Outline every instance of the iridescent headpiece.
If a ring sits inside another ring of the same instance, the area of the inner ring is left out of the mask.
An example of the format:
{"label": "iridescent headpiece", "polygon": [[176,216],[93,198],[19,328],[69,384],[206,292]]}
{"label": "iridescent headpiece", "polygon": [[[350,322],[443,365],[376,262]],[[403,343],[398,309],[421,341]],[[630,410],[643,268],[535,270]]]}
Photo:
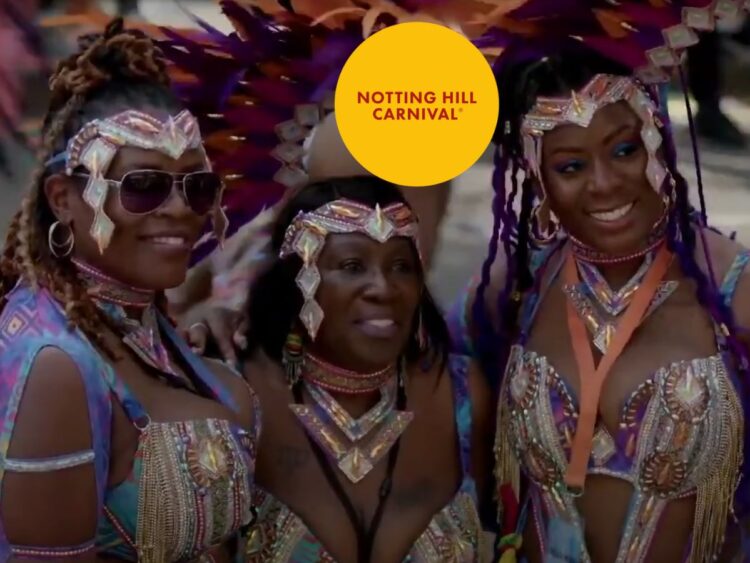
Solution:
{"label": "iridescent headpiece", "polygon": [[310,212],[300,212],[286,230],[280,253],[281,259],[296,253],[302,260],[303,264],[296,278],[296,283],[304,296],[304,303],[299,316],[310,337],[314,340],[325,315],[315,299],[315,295],[322,279],[316,263],[324,246],[328,234],[362,233],[383,244],[393,237],[407,237],[411,239],[419,252],[417,219],[408,206],[402,203],[395,203],[382,208],[378,205],[374,209],[366,205],[346,199],[338,199]]}
{"label": "iridescent headpiece", "polygon": [[538,97],[533,107],[524,117],[521,128],[527,171],[533,174],[542,191],[542,197],[536,211],[540,226],[546,230],[549,219],[549,212],[541,172],[542,150],[542,138],[544,134],[563,124],[573,124],[588,128],[595,113],[604,106],[622,101],[627,102],[642,122],[641,137],[648,154],[648,162],[646,168],[646,175],[654,190],[661,192],[663,183],[667,175],[667,170],[656,154],[662,143],[656,104],[634,78],[601,74],[596,76],[578,92],[572,91],[570,97]]}
{"label": "iridescent headpiece", "polygon": [[[66,150],[48,161],[48,165],[64,163],[66,175],[72,175],[80,165],[88,171],[89,179],[82,196],[95,213],[90,232],[102,253],[107,247],[114,231],[114,224],[104,211],[110,185],[105,176],[119,149],[126,146],[161,152],[174,159],[179,159],[187,150],[203,148],[198,121],[189,111],[185,110],[163,121],[149,114],[135,110],[128,110],[107,118],[94,120],[86,124],[69,140]],[[224,229],[220,210],[216,210],[219,217],[215,217],[215,229],[220,232]],[[210,168],[210,163],[206,157],[206,166]]]}

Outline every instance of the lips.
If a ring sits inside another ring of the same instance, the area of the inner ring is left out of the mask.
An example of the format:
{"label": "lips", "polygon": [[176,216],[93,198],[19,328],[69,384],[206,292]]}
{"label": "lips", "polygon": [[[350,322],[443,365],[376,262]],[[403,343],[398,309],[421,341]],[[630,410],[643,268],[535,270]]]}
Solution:
{"label": "lips", "polygon": [[156,243],[170,245],[174,246],[177,245],[183,245],[187,243],[187,240],[183,237],[153,237],[151,240]]}
{"label": "lips", "polygon": [[173,233],[160,233],[158,234],[150,235],[139,237],[144,241],[163,250],[172,251],[190,251],[192,247],[191,238],[183,234]]}
{"label": "lips", "polygon": [[390,318],[373,318],[359,321],[355,324],[359,329],[367,335],[374,338],[390,338],[396,335],[398,331],[398,325],[394,319]]}
{"label": "lips", "polygon": [[632,209],[635,203],[634,201],[629,203],[609,210],[589,212],[589,215],[595,219],[602,222],[609,223],[615,222],[626,216]]}

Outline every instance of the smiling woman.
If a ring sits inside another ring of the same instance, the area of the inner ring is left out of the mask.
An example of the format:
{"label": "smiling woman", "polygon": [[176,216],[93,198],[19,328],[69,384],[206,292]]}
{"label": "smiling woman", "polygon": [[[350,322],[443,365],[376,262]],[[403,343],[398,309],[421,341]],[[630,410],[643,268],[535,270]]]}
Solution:
{"label": "smiling woman", "polygon": [[663,200],[644,174],[649,156],[640,138],[641,121],[625,101],[604,107],[594,115],[588,128],[572,125],[562,125],[545,135],[542,151],[542,175],[551,207],[570,235],[585,244],[613,256],[621,256],[638,249],[653,231],[654,226],[664,214],[666,210]]}
{"label": "smiling woman", "polygon": [[[677,169],[674,142],[655,89],[642,84],[627,67],[574,43],[536,58],[519,45],[521,60],[504,61],[497,75],[504,101],[498,130],[497,217],[503,215],[476,292],[460,302],[455,324],[457,340],[478,353],[499,388],[496,446],[498,496],[508,508],[503,549],[519,548],[530,563],[560,558],[582,562],[641,561],[677,562],[747,560],[747,546],[741,541],[747,524],[750,489],[740,475],[749,471],[741,453],[747,445],[748,339],[735,327],[750,322],[746,270],[750,252],[708,227],[689,202],[687,183]],[[523,174],[518,218],[504,189],[505,167]],[[506,254],[495,252],[502,239]]]}
{"label": "smiling woman", "polygon": [[371,176],[335,178],[309,185],[292,197],[278,217],[272,239],[272,251],[278,257],[250,288],[248,346],[242,361],[245,376],[257,392],[263,412],[263,438],[258,451],[256,503],[259,517],[250,532],[247,553],[248,562],[274,560],[297,563],[327,560],[366,562],[437,561],[449,553],[452,561],[469,562],[483,561],[482,530],[478,515],[479,499],[487,496],[489,395],[474,366],[461,357],[448,355],[447,328],[425,285],[414,215],[396,186]]}
{"label": "smiling woman", "polygon": [[250,500],[257,434],[254,397],[240,377],[223,367],[205,364],[181,341],[164,310],[163,291],[184,281],[191,250],[211,217],[221,231],[220,196],[223,182],[210,169],[196,121],[171,94],[161,53],[145,36],[124,29],[117,19],[100,35],[81,37],[79,51],[61,63],[51,80],[52,101],[44,126],[45,151],[27,196],[12,223],[0,263],[3,305],[0,325],[0,423],[4,430],[0,445],[0,560],[63,558],[83,562],[107,560],[164,563],[180,561],[230,561],[236,555],[239,530],[250,521]]}

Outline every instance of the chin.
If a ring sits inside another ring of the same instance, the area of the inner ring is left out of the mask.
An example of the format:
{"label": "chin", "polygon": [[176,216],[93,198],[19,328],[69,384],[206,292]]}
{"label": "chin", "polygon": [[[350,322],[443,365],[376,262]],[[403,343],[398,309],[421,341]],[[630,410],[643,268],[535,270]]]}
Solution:
{"label": "chin", "polygon": [[148,278],[141,278],[138,282],[131,285],[144,289],[148,289],[156,291],[162,291],[176,288],[184,282],[187,276],[186,270],[180,270],[179,272],[173,271],[164,271],[160,272],[156,271],[149,272]]}
{"label": "chin", "polygon": [[357,352],[356,357],[358,357],[362,365],[371,366],[367,369],[374,371],[382,368],[388,365],[396,363],[401,353],[402,347],[398,347],[391,344],[385,345],[381,342],[370,342],[356,347]]}

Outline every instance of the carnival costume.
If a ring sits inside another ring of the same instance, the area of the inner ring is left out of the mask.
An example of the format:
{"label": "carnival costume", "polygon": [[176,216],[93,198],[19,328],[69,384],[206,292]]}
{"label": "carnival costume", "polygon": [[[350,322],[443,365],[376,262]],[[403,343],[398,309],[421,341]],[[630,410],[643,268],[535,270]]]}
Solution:
{"label": "carnival costume", "polygon": [[[401,437],[415,415],[409,411],[401,369],[395,365],[370,374],[356,373],[338,368],[302,351],[302,340],[292,333],[285,347],[283,361],[295,400],[290,408],[306,433],[327,480],[341,502],[357,532],[360,561],[369,560],[375,533],[382,517],[399,451]],[[329,234],[361,233],[382,244],[394,237],[408,237],[418,248],[416,219],[406,205],[399,203],[376,209],[341,198],[308,213],[300,213],[287,229],[280,254],[282,258],[296,254],[303,262],[295,282],[305,301],[298,316],[310,339],[315,339],[324,315],[315,298],[321,279],[316,263]],[[467,385],[467,357],[453,356],[450,363],[462,476],[460,487],[450,502],[432,517],[427,527],[410,549],[406,561],[423,562],[450,560],[465,562],[479,561],[481,549],[481,527],[476,507],[476,486],[469,470],[472,417]],[[330,555],[301,518],[268,492],[256,487],[254,502],[258,512],[256,522],[249,532],[246,549],[247,561],[279,561],[301,563],[332,559]],[[332,470],[334,464],[352,484],[360,481],[383,459],[388,471],[380,489],[380,496],[373,520],[366,529]],[[357,419],[352,418],[331,393],[354,395],[379,391],[380,399],[371,409]],[[303,402],[303,387],[314,401],[311,405]]]}
{"label": "carnival costume", "polygon": [[[597,415],[604,378],[637,327],[673,293],[678,282],[663,280],[669,264],[678,259],[683,269],[696,244],[687,245],[687,236],[702,236],[707,226],[701,185],[701,206],[687,229],[672,210],[676,196],[674,143],[656,85],[668,79],[673,68],[680,65],[685,48],[698,41],[698,31],[714,29],[716,18],[735,15],[748,4],[731,0],[675,2],[550,2],[532,0],[505,15],[506,21],[475,42],[481,48],[502,49],[493,66],[498,73],[513,65],[538,62],[560,50],[585,47],[632,70],[632,76],[596,75],[580,90],[558,97],[538,97],[515,131],[510,121],[499,123],[498,138],[516,133],[522,145],[517,152],[497,150],[494,178],[496,221],[488,260],[479,279],[471,284],[477,295],[472,303],[463,297],[450,317],[454,338],[463,350],[479,356],[499,387],[496,470],[504,535],[499,546],[505,560],[512,561],[527,524],[533,530],[542,553],[548,553],[554,523],[562,521],[581,539],[570,556],[591,561],[583,539],[583,520],[576,505],[588,475],[604,475],[631,483],[633,490],[615,561],[645,561],[666,507],[675,499],[695,497],[695,510],[691,536],[684,552],[684,561],[712,561],[720,554],[730,526],[748,516],[748,488],[739,486],[740,477],[748,473],[746,415],[749,395],[741,376],[747,370],[747,353],[731,330],[731,303],[739,277],[750,258],[746,251],[739,254],[723,280],[714,278],[710,256],[705,256],[718,297],[710,306],[716,338],[716,355],[667,364],[656,371],[625,400],[616,432],[610,432]],[[647,154],[646,179],[665,202],[665,211],[644,248],[630,256],[608,256],[563,233],[549,206],[541,172],[543,134],[565,123],[587,127],[599,107],[625,101],[642,122],[640,135]],[[569,326],[581,387],[578,398],[549,360],[525,347],[534,319],[548,289],[562,275]],[[498,331],[491,325],[485,306],[491,264],[501,246],[511,258],[522,243],[530,248],[531,287],[518,287],[516,266],[509,257],[508,281],[500,294],[499,307],[520,307],[519,326]],[[631,280],[615,292],[598,269],[599,264],[643,261]],[[528,224],[521,224],[513,211],[513,199],[531,188],[531,180],[541,189]],[[506,192],[506,172],[510,172],[514,189]],[[589,342],[602,354],[596,366]],[[518,172],[528,180],[519,189]]]}
{"label": "carnival costume", "polygon": [[[228,36],[197,19],[204,33],[160,29],[167,39],[159,44],[172,64],[175,88],[189,108],[198,113],[210,158],[227,183],[226,203],[230,234],[237,231],[262,209],[307,183],[305,160],[311,133],[333,106],[333,88],[347,58],[372,30],[364,11],[347,2],[315,2],[291,12],[280,4],[224,1],[220,4],[236,31]],[[368,532],[360,525],[358,514],[335,481],[332,465],[337,466],[351,482],[359,482],[380,460],[385,460],[388,474],[393,474],[401,436],[411,420],[399,365],[374,374],[356,374],[342,370],[304,352],[300,335],[291,335],[285,347],[284,363],[296,402],[289,406],[306,432],[327,479],[357,530],[360,561],[366,558],[390,488],[384,488],[375,519]],[[295,281],[305,301],[298,317],[310,339],[315,339],[324,314],[314,298],[321,279],[315,264],[329,234],[358,232],[382,243],[395,236],[409,237],[418,248],[416,218],[405,204],[373,209],[351,200],[337,200],[297,217],[288,228],[280,257],[297,255],[304,263]],[[461,485],[447,506],[434,515],[407,555],[406,561],[422,562],[446,560],[472,562],[481,560],[481,533],[474,480],[468,471],[472,421],[465,357],[454,356],[449,363],[454,399],[456,428],[460,443]],[[299,516],[264,490],[257,488],[254,499],[259,515],[247,538],[247,561],[309,562],[330,559],[330,555]],[[380,401],[359,419],[353,420],[330,394],[372,392],[380,390]],[[430,14],[394,5],[389,21],[432,18]],[[439,9],[454,13],[476,4],[472,2],[445,2]],[[198,258],[211,251],[213,243],[207,238]],[[313,405],[302,403],[302,388],[311,395]]]}
{"label": "carnival costume", "polygon": [[[109,361],[81,330],[71,328],[63,306],[43,288],[33,287],[29,281],[21,278],[9,294],[0,318],[0,416],[3,425],[0,440],[0,481],[6,473],[48,473],[89,464],[95,468],[98,526],[94,537],[83,545],[52,548],[9,544],[0,526],[0,561],[12,557],[53,558],[82,556],[91,551],[123,560],[156,563],[187,561],[213,561],[208,551],[240,537],[240,530],[249,523],[258,426],[248,431],[224,419],[202,419],[156,423],[113,369]],[[55,233],[60,224],[55,222],[49,232],[49,251],[60,260],[70,260],[102,315],[129,350],[148,369],[166,383],[212,399],[237,412],[238,406],[226,387],[189,348],[157,306],[155,292],[127,286],[71,256],[74,243],[72,232],[63,242]],[[115,227],[103,209],[112,182],[104,177],[119,147],[138,147],[178,158],[187,150],[203,147],[196,120],[186,111],[162,121],[141,112],[130,110],[111,117],[92,121],[70,140],[66,151],[50,160],[49,166],[61,165],[63,173],[72,174],[84,167],[89,178],[82,197],[95,213],[90,233],[104,252]],[[92,439],[91,448],[46,459],[17,459],[7,457],[18,411],[34,360],[48,346],[63,351],[75,363],[85,387]],[[139,433],[137,450],[128,477],[118,485],[108,486],[114,401],[118,403]],[[180,357],[186,376],[174,369],[168,349]],[[127,316],[125,309],[140,311],[140,319]]]}

